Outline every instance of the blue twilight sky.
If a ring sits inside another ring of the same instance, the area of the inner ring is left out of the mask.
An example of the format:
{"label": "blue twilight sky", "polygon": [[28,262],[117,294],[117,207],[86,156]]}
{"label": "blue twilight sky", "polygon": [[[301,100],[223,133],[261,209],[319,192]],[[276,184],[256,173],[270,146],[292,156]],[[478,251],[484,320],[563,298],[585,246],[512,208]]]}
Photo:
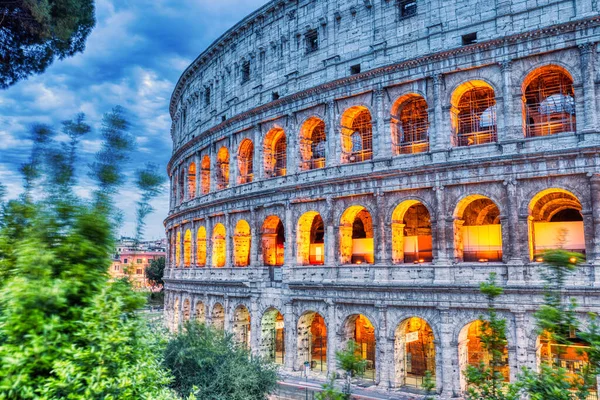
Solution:
{"label": "blue twilight sky", "polygon": [[[0,182],[7,186],[10,197],[16,197],[21,191],[21,178],[17,170],[27,160],[30,150],[29,129],[33,123],[40,122],[50,124],[60,130],[60,121],[72,118],[77,112],[85,112],[89,124],[98,129],[102,114],[116,105],[124,106],[133,125],[131,130],[137,141],[137,149],[131,160],[129,173],[149,161],[157,163],[164,174],[171,153],[169,99],[175,84],[181,73],[208,45],[245,16],[267,2],[267,0],[96,0],[96,27],[90,35],[84,52],[66,60],[55,62],[44,74],[32,77],[6,90],[0,90]],[[162,223],[168,211],[168,189],[152,203],[158,211],[149,218],[146,233],[148,239],[165,236]],[[132,235],[134,231],[134,205],[138,197],[134,190],[126,187],[118,195],[118,204],[124,212],[125,219],[121,234]],[[85,169],[100,146],[98,135],[94,132],[81,142],[81,169]],[[83,195],[88,192],[85,182],[81,182],[79,190]]]}

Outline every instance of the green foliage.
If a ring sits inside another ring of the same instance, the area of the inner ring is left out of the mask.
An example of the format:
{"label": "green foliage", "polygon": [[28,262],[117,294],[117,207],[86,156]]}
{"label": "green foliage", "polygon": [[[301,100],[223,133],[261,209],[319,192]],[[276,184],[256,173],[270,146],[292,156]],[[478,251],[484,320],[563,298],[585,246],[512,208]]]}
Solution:
{"label": "green foliage", "polygon": [[84,50],[87,37],[95,25],[94,6],[93,0],[16,0],[0,3],[0,18],[2,22],[0,26],[0,88],[5,88],[31,75],[43,72],[56,58],[64,59]]}
{"label": "green foliage", "polygon": [[267,394],[273,390],[276,384],[277,375],[274,367],[260,358],[252,357],[247,350],[235,344],[231,335],[213,327],[195,322],[187,322],[181,331],[167,345],[164,356],[164,365],[170,370],[174,377],[171,387],[180,395],[184,397],[193,393],[198,399],[209,400],[260,400],[265,399]]}
{"label": "green foliage", "polygon": [[468,366],[464,372],[468,387],[466,397],[468,399],[510,400],[519,398],[518,389],[505,383],[503,375],[500,370],[504,363],[503,358],[505,349],[507,345],[506,334],[506,320],[499,316],[495,307],[495,300],[503,293],[503,289],[496,284],[496,274],[492,272],[486,282],[480,283],[480,292],[486,296],[488,305],[488,315],[479,317],[481,323],[479,337],[483,348],[490,356],[489,366],[482,362],[477,366]]}
{"label": "green foliage", "polygon": [[333,374],[329,381],[323,385],[323,390],[315,395],[315,400],[348,400],[350,399],[349,395],[342,392],[335,387],[335,380]]}
{"label": "green foliage", "polygon": [[146,269],[146,277],[153,287],[165,285],[163,280],[165,265],[165,257],[160,258],[151,260],[150,265]]}
{"label": "green foliage", "polygon": [[[115,189],[114,184],[98,188],[95,202],[90,203],[74,195],[75,173],[75,148],[81,136],[90,130],[80,115],[74,120],[64,123],[63,128],[71,139],[65,157],[64,147],[53,142],[54,131],[47,127],[35,127],[33,132],[34,146],[30,162],[24,167],[26,191],[22,198],[5,203],[0,221],[0,356],[0,399],[123,399],[127,398],[164,399],[173,396],[165,387],[171,381],[168,372],[161,367],[158,355],[165,344],[156,338],[137,311],[144,303],[143,295],[133,292],[128,281],[109,282],[110,254],[114,246],[110,196],[99,196]],[[119,182],[123,180],[120,167],[113,159],[106,159],[104,165],[114,170]],[[114,132],[115,139],[123,132],[110,125],[110,120],[105,120],[105,129]],[[105,143],[105,151],[111,147]]]}

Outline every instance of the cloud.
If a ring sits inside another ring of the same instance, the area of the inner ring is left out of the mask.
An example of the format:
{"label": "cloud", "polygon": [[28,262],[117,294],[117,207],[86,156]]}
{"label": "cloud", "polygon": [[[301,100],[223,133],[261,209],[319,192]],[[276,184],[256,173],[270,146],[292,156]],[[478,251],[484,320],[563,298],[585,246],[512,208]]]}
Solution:
{"label": "cloud", "polygon": [[[31,143],[28,138],[30,128],[35,123],[47,123],[60,132],[60,123],[83,111],[95,131],[81,142],[80,169],[84,171],[101,145],[99,131],[103,114],[116,105],[122,105],[127,111],[137,148],[126,170],[129,175],[149,161],[159,165],[163,172],[172,152],[170,132],[169,100],[174,86],[184,69],[213,41],[246,15],[266,3],[266,0],[223,0],[216,2],[205,0],[167,0],[143,1],[97,0],[96,5],[97,24],[88,39],[84,53],[55,63],[44,73],[0,92],[0,181],[8,186],[9,196],[16,197],[21,191],[21,178],[17,170],[28,159]],[[118,204],[124,212],[123,234],[131,235],[134,231],[136,193],[129,185],[118,194]],[[163,221],[168,211],[168,191],[152,202],[157,211],[148,220],[147,237],[160,237],[164,235]],[[89,195],[88,182],[81,182],[78,193]]]}

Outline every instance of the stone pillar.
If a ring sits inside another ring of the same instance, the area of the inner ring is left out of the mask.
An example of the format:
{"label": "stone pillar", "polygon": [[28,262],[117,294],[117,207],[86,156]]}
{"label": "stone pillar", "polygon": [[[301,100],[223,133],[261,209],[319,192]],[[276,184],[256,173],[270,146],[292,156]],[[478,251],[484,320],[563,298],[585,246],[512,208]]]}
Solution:
{"label": "stone pillar", "polygon": [[285,221],[283,221],[285,229],[285,237],[284,260],[284,265],[289,266],[296,265],[296,261],[294,258],[295,232],[292,217],[291,203],[287,203],[285,209]]}
{"label": "stone pillar", "polygon": [[343,329],[337,325],[336,316],[336,312],[335,303],[330,299],[326,299],[327,307],[327,318],[326,322],[328,331],[327,332],[327,368],[328,374],[334,373],[337,369],[337,366],[335,354],[338,349],[339,344],[339,340],[338,336]]}
{"label": "stone pillar", "polygon": [[444,118],[442,104],[442,96],[441,91],[443,83],[443,75],[439,74],[432,77],[433,83],[433,91],[434,113],[433,117],[434,129],[430,130],[430,150],[437,151],[445,150],[448,146],[448,141],[450,137],[450,132],[445,132],[443,118]]}
{"label": "stone pillar", "polygon": [[458,370],[458,344],[453,337],[453,323],[448,309],[439,310],[441,315],[440,344],[436,350],[442,351],[440,356],[442,377],[441,377],[443,389],[441,393],[441,399],[449,399],[455,397],[460,391],[460,384]]}
{"label": "stone pillar", "polygon": [[597,102],[595,90],[594,63],[596,48],[597,43],[587,43],[579,45],[580,53],[581,71],[583,87],[584,107],[583,132],[593,132],[598,128],[597,123]]}
{"label": "stone pillar", "polygon": [[[513,96],[512,67],[512,63],[509,59],[500,63],[502,74],[502,90],[503,106],[502,111],[501,124],[497,124],[498,134],[498,141],[500,142],[517,140],[523,138],[522,127],[521,113],[515,113],[514,101],[516,100]],[[520,99],[520,93],[518,98]]]}
{"label": "stone pillar", "polygon": [[225,268],[234,267],[233,258],[233,251],[234,251],[232,243],[233,242],[232,238],[234,230],[231,226],[230,220],[231,220],[229,213],[225,213],[225,220],[226,234],[225,243],[226,251]]}
{"label": "stone pillar", "polygon": [[336,108],[336,104],[334,100],[327,102],[327,119],[326,123],[327,131],[327,143],[326,166],[335,166],[340,164],[340,157],[341,143],[340,145],[341,138],[339,117]]}
{"label": "stone pillar", "polygon": [[385,120],[386,120],[384,100],[384,89],[379,88],[374,91],[375,119],[375,130],[374,134],[377,139],[372,142],[377,146],[373,150],[373,159],[389,158],[392,156],[391,145],[391,141],[389,129],[386,129]]}
{"label": "stone pillar", "polygon": [[284,323],[285,329],[284,333],[285,335],[284,339],[285,347],[284,364],[285,368],[289,369],[293,369],[294,361],[296,353],[297,330],[296,325],[296,320],[293,309],[293,303],[286,303],[284,307],[285,310],[284,315]]}

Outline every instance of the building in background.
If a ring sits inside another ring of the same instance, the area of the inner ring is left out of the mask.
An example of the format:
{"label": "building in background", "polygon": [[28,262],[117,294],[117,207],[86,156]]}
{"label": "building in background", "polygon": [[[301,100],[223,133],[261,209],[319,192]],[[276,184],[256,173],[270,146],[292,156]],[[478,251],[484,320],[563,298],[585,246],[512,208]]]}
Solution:
{"label": "building in background", "polygon": [[599,2],[590,0],[486,1],[357,0],[285,1],[273,0],[238,23],[201,54],[181,75],[171,99],[173,155],[168,165],[171,188],[170,208],[165,223],[168,245],[165,316],[172,329],[192,317],[232,332],[238,341],[290,371],[302,371],[307,362],[313,374],[324,376],[336,368],[335,353],[353,338],[367,361],[367,379],[385,389],[419,388],[427,370],[433,374],[442,398],[458,398],[465,389],[464,369],[489,360],[478,338],[478,319],[487,307],[478,285],[494,271],[505,291],[495,306],[507,321],[508,339],[503,374],[513,380],[521,367],[536,368],[541,359],[556,359],[572,372],[584,366],[576,349],[586,344],[577,340],[560,346],[537,333],[533,312],[543,301],[540,252],[559,247],[585,253],[587,260],[568,281],[566,296],[575,298],[585,312],[600,312],[600,113]]}
{"label": "building in background", "polygon": [[121,278],[128,274],[135,288],[149,288],[151,287],[146,278],[146,269],[150,264],[151,260],[166,257],[166,239],[162,239],[151,241],[144,241],[135,246],[135,240],[127,237],[123,237],[117,242],[116,249],[110,269],[110,275],[114,278]]}

